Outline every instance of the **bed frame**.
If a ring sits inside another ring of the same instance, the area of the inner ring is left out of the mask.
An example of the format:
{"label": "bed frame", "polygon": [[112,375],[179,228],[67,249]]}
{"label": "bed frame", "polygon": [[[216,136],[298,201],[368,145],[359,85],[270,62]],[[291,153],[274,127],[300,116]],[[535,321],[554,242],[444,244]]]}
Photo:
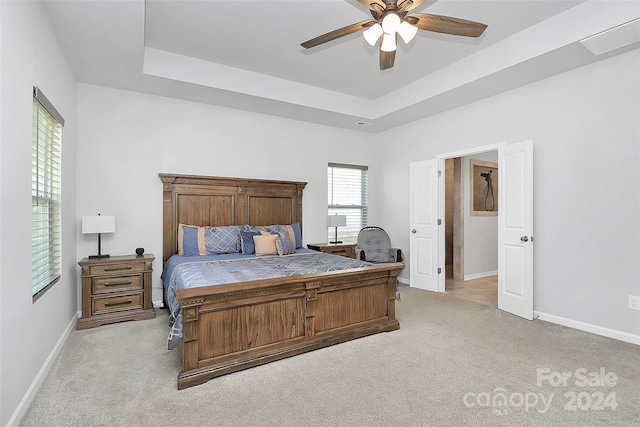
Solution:
{"label": "bed frame", "polygon": [[[399,329],[399,323],[395,318],[395,291],[402,264],[382,264],[375,266],[342,271],[177,290],[176,294],[183,311],[182,370],[178,377],[178,389],[197,385],[216,377],[284,358],[380,332]],[[190,175],[159,174],[163,187],[163,262],[177,252],[177,224],[222,226],[243,224],[260,225],[302,223],[302,193],[306,183],[298,182],[194,176]]]}

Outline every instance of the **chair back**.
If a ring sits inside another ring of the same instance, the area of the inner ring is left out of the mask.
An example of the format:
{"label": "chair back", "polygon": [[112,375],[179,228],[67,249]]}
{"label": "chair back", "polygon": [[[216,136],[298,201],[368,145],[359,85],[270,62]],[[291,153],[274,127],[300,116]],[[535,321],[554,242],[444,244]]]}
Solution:
{"label": "chair back", "polygon": [[369,226],[361,229],[358,235],[357,242],[357,246],[361,249],[365,251],[367,261],[372,262],[393,262],[393,260],[390,256],[391,245],[389,236],[381,227],[373,226]]}

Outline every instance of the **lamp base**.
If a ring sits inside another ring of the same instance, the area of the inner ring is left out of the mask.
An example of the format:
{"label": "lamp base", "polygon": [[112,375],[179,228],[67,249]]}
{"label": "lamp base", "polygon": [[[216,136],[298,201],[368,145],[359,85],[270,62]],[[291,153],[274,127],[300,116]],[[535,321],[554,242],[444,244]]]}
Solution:
{"label": "lamp base", "polygon": [[91,255],[87,257],[90,259],[95,259],[106,258],[110,258],[110,255],[108,254],[101,254],[99,255]]}
{"label": "lamp base", "polygon": [[328,243],[333,244],[340,244],[344,242],[340,241],[331,241]]}

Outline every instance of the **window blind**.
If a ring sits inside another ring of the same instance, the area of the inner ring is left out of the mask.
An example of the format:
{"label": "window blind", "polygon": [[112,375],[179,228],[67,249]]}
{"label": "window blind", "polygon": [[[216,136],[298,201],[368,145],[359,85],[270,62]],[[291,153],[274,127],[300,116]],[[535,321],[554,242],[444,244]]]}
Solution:
{"label": "window blind", "polygon": [[[353,243],[357,241],[357,236],[361,228],[367,225],[367,178],[368,166],[363,166],[328,163],[328,215],[337,214],[346,216],[346,227],[338,227],[338,240]],[[332,241],[335,237],[335,228],[328,228],[328,241]]]}
{"label": "window blind", "polygon": [[32,175],[32,295],[34,301],[61,278],[61,154],[62,128],[64,121],[57,111],[38,89],[34,87],[33,96]]}

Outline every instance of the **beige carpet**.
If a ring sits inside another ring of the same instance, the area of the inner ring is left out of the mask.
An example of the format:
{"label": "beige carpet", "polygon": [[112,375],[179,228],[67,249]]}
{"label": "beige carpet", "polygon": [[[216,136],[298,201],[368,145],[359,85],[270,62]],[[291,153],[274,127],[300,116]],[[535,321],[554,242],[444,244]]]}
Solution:
{"label": "beige carpet", "polygon": [[[402,286],[402,301],[396,305],[401,330],[367,337],[211,380],[205,384],[180,391],[176,390],[180,354],[165,351],[167,312],[159,310],[157,319],[102,326],[93,330],[73,331],[20,425],[27,426],[406,426],[520,425],[551,426],[640,426],[640,347],[540,321],[526,321],[486,305]],[[554,381],[564,372],[571,373],[565,385],[552,386],[547,379],[538,384],[538,368]],[[595,383],[601,369],[616,376],[615,386]],[[591,385],[581,385],[580,378],[582,368],[593,376]]]}

